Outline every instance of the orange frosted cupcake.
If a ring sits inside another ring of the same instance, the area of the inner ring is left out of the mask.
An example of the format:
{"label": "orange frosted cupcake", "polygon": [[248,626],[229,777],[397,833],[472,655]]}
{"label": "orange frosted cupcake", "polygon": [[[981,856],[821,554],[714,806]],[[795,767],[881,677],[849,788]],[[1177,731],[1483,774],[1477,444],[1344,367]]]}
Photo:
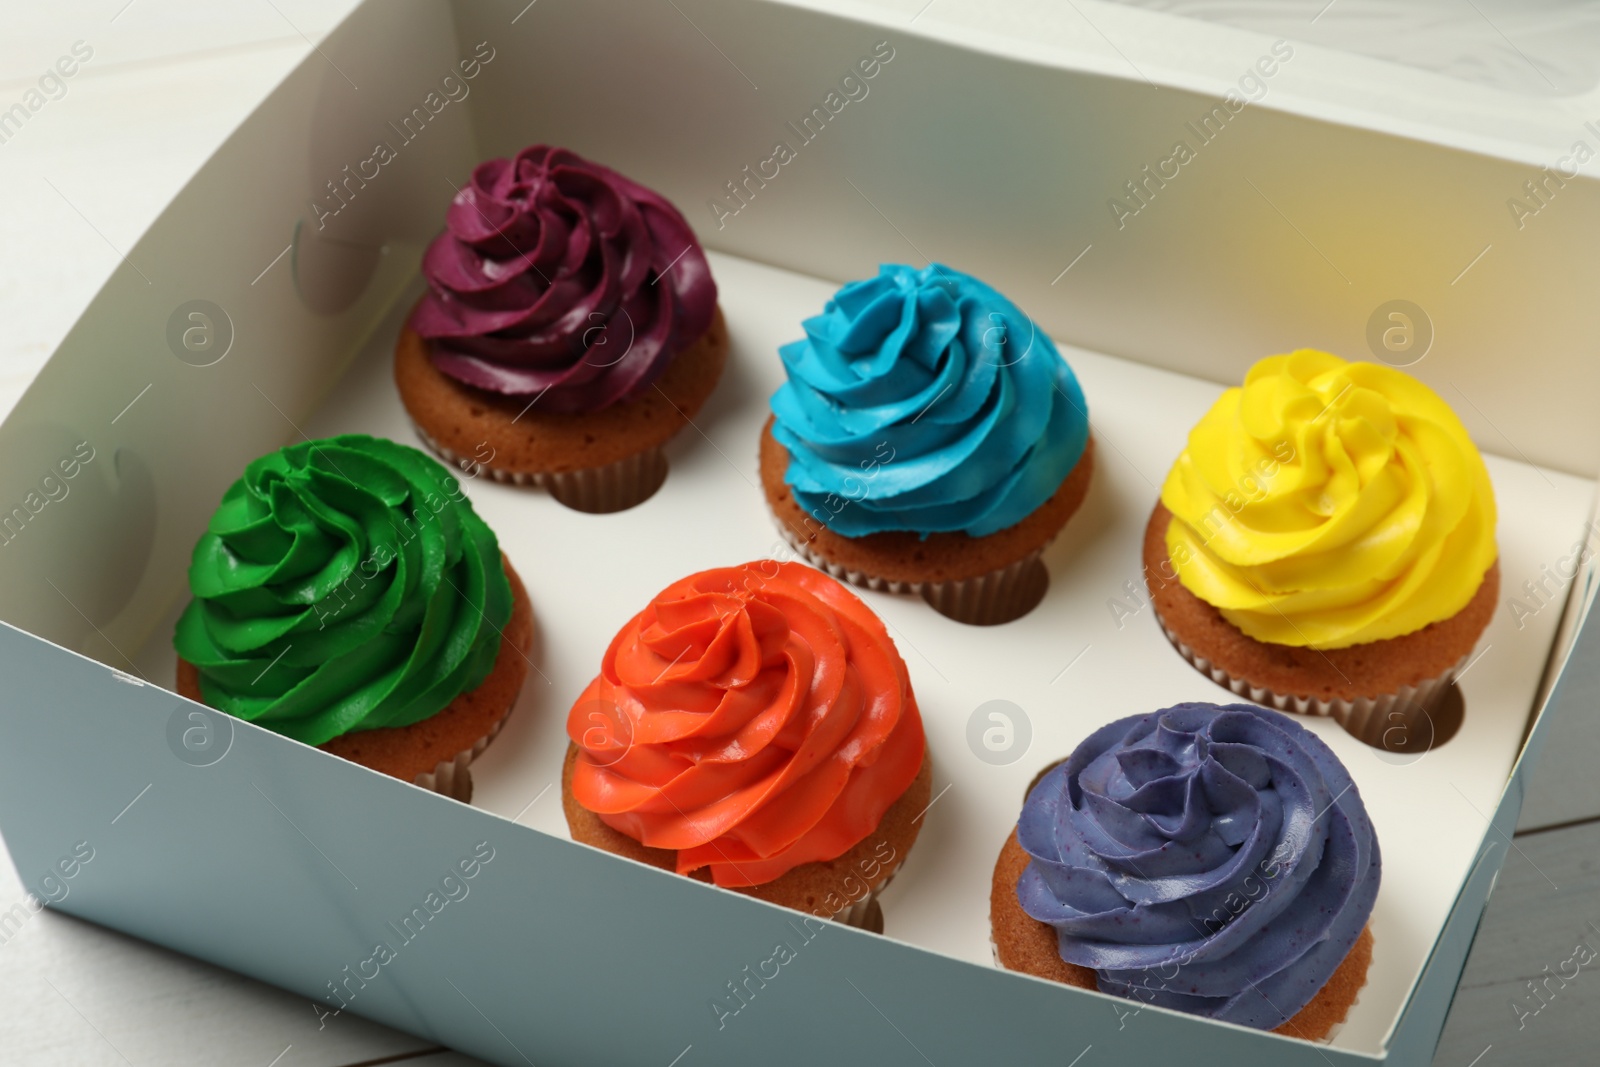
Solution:
{"label": "orange frosted cupcake", "polygon": [[879,619],[840,583],[808,567],[768,560],[702,572],[672,584],[622,628],[605,653],[600,672],[568,713],[569,751],[563,774],[563,804],[574,840],[820,917],[881,929],[874,898],[899,868],[918,833],[932,783],[922,724],[904,663]]}
{"label": "orange frosted cupcake", "polygon": [[1492,615],[1499,577],[1494,496],[1485,464],[1456,415],[1431,389],[1400,371],[1373,363],[1350,363],[1324,352],[1302,350],[1261,360],[1248,372],[1243,387],[1227,390],[1190,434],[1187,446],[1170,471],[1148,527],[1144,548],[1145,570],[1157,615],[1168,637],[1188,661],[1231,691],[1282,710],[1333,716],[1369,743],[1424,716],[1466,661]]}

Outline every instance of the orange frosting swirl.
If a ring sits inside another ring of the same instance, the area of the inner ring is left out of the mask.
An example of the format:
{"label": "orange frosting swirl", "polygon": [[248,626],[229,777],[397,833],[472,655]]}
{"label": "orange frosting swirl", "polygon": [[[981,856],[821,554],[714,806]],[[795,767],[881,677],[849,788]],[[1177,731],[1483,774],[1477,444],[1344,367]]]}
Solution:
{"label": "orange frosting swirl", "polygon": [[807,566],[766,560],[696,573],[669,586],[618,632],[605,653],[601,670],[568,714],[567,731],[580,750],[572,780],[573,797],[610,826],[649,847],[676,850],[679,874],[708,868],[715,885],[735,887],[768,883],[803,863],[835,859],[868,836],[917,776],[926,750],[923,727],[904,663],[878,617],[838,582]]}

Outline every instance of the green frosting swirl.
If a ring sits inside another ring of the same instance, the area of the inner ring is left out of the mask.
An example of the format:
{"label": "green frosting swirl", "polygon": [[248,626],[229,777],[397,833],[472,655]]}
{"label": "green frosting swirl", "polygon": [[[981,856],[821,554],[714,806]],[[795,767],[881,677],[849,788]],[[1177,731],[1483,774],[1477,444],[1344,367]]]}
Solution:
{"label": "green frosting swirl", "polygon": [[385,439],[348,435],[298,444],[261,457],[228,489],[194,550],[188,576],[193,598],[178,622],[173,642],[179,656],[198,667],[203,700],[215,708],[315,746],[350,731],[405,726],[439,713],[458,695],[479,685],[493,668],[502,630],[512,614],[512,593],[495,537],[445,468],[417,450]]}

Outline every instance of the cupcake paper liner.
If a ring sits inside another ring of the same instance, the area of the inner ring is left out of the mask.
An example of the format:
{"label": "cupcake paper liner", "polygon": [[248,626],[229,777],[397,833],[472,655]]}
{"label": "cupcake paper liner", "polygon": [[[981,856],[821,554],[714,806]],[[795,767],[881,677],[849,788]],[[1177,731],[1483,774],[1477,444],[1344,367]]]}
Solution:
{"label": "cupcake paper liner", "polygon": [[622,511],[644,502],[658,490],[667,477],[668,466],[662,445],[609,464],[567,472],[525,472],[500,469],[461,455],[439,443],[419,425],[412,423],[417,435],[428,448],[451,466],[464,472],[476,468],[493,480],[506,484],[543,489],[563,505],[580,512],[599,514]]}
{"label": "cupcake paper liner", "polygon": [[1329,717],[1340,723],[1351,735],[1373,747],[1385,748],[1385,735],[1396,728],[1408,733],[1413,728],[1423,731],[1431,727],[1430,713],[1446,689],[1469,660],[1470,652],[1441,674],[1390,693],[1372,697],[1323,699],[1281,694],[1234,676],[1194,650],[1158,616],[1163,632],[1182,657],[1204,675],[1251,702],[1285,712]]}
{"label": "cupcake paper liner", "polygon": [[829,917],[836,922],[859,929],[882,934],[884,927],[884,920],[879,898],[902,865],[898,862],[881,883],[860,898]]}
{"label": "cupcake paper liner", "polygon": [[471,801],[473,786],[469,765],[484,752],[501,730],[509,718],[510,708],[489,731],[469,748],[460,752],[452,759],[439,761],[433,771],[419,774],[412,780],[415,785],[466,803]]}
{"label": "cupcake paper liner", "polygon": [[1048,588],[1049,575],[1041,560],[1045,545],[1008,565],[972,578],[939,582],[908,582],[889,579],[844,567],[819,554],[780,521],[779,530],[789,545],[811,565],[837,579],[872,591],[917,595],[942,614],[957,621],[975,625],[995,625],[1021,618],[1039,604]]}
{"label": "cupcake paper liner", "polygon": [[833,920],[844,925],[877,933],[883,933],[883,916],[876,894],[871,894],[833,916]]}

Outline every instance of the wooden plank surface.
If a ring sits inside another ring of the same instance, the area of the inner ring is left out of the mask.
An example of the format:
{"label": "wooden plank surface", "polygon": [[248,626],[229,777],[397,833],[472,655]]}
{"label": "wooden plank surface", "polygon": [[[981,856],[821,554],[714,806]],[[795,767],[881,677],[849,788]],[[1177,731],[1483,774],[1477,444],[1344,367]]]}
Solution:
{"label": "wooden plank surface", "polygon": [[1434,1062],[1441,1067],[1465,1067],[1481,1054],[1478,1067],[1499,1067],[1510,1064],[1593,1064],[1600,1061],[1596,1043],[1600,1035],[1600,821],[1518,835],[1492,895],[1460,985]]}

